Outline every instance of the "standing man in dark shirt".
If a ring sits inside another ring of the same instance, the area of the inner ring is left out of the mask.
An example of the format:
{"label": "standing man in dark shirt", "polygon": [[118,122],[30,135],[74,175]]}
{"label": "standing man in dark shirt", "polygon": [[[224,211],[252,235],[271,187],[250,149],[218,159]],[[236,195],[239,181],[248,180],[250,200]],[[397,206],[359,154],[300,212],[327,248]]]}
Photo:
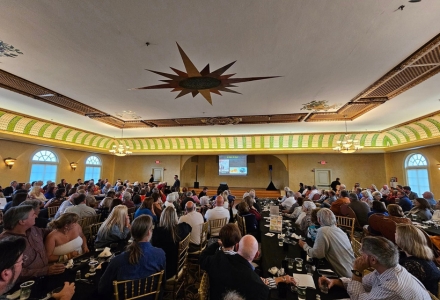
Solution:
{"label": "standing man in dark shirt", "polygon": [[331,183],[331,186],[332,190],[336,192],[337,190],[337,186],[342,184],[340,182],[340,180],[339,182],[340,178],[336,178],[336,180]]}
{"label": "standing man in dark shirt", "polygon": [[149,180],[149,183],[153,183],[154,181],[154,176],[152,173]]}
{"label": "standing man in dark shirt", "polygon": [[178,179],[178,175],[175,175],[174,177],[175,181],[172,187],[172,189],[173,187],[175,191],[180,192],[180,180]]}
{"label": "standing man in dark shirt", "polygon": [[15,180],[10,183],[10,186],[6,187],[3,191],[4,196],[11,196],[14,192],[18,183]]}

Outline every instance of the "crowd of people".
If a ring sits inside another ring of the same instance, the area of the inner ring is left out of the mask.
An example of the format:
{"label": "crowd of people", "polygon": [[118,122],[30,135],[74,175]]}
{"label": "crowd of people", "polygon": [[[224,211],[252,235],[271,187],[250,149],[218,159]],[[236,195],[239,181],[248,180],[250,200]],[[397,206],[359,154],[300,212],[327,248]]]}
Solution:
{"label": "crowd of people", "polygon": [[[200,267],[208,273],[211,283],[211,299],[222,299],[226,291],[232,291],[249,299],[266,299],[270,289],[276,288],[279,282],[297,284],[294,278],[288,275],[272,278],[262,278],[255,272],[252,261],[259,256],[261,210],[254,190],[247,191],[236,206],[236,198],[226,187],[211,194],[206,186],[197,196],[195,191],[181,186],[177,174],[171,187],[165,182],[133,182],[118,180],[114,183],[104,180],[67,183],[63,178],[59,184],[38,182],[23,184],[13,181],[2,193],[13,198],[4,208],[3,231],[0,235],[0,256],[9,258],[1,263],[0,296],[17,283],[39,276],[55,276],[65,271],[64,262],[91,250],[78,220],[100,214],[102,223],[93,244],[93,248],[102,248],[118,243],[130,242],[126,250],[111,261],[100,280],[98,290],[101,295],[111,295],[113,280],[137,279],[164,270],[166,280],[176,275],[178,243],[190,235],[189,252],[200,249],[200,235],[202,226],[206,221],[226,218],[230,223],[212,234],[220,238],[203,251],[200,258]],[[365,189],[356,184],[350,191],[337,179],[331,185],[331,190],[320,191],[316,187],[302,184],[296,193],[286,186],[284,196],[278,199],[284,216],[293,219],[298,230],[309,239],[309,243],[299,240],[299,246],[309,257],[327,260],[341,279],[320,278],[320,284],[344,286],[353,299],[377,299],[390,294],[389,299],[428,299],[426,289],[437,295],[440,276],[430,241],[420,229],[413,225],[411,219],[423,221],[431,220],[440,206],[429,191],[425,192],[422,199],[407,186],[392,188],[385,185],[379,191],[374,184]],[[364,229],[365,237],[362,242],[362,256],[356,260],[349,237],[336,224],[336,219],[346,205],[354,211],[357,221]],[[369,218],[379,215],[397,223],[394,243],[380,236],[380,232],[369,226]],[[55,295],[55,299],[70,299],[74,292],[74,284],[66,283],[62,291]],[[235,213],[245,219],[247,235],[243,236],[234,221]],[[58,207],[56,214],[50,219],[47,211],[52,207]],[[363,277],[363,270],[372,267],[375,271]],[[243,278],[247,278],[247,284],[242,284]]]}

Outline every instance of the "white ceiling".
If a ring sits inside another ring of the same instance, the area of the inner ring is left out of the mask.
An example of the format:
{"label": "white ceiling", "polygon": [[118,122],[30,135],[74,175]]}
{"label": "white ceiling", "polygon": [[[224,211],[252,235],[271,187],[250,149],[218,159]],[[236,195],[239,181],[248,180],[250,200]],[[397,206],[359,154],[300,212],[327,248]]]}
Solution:
{"label": "white ceiling", "polygon": [[[144,119],[155,119],[292,113],[301,111],[302,104],[315,100],[328,100],[328,104],[344,104],[440,32],[439,12],[440,1],[424,0],[419,3],[410,3],[405,0],[284,0],[274,1],[258,0],[224,1],[204,0],[182,1],[161,0],[105,1],[68,0],[50,1],[19,0],[2,2],[0,13],[0,39],[20,49],[25,54],[14,58],[0,58],[0,68],[113,115],[120,110],[133,110]],[[214,94],[212,107],[200,94],[194,98],[190,95],[174,100],[177,95],[169,90],[128,90],[132,88],[160,84],[161,76],[149,72],[144,69],[171,73],[170,67],[185,70],[177,48],[177,41],[198,69],[210,63],[211,71],[237,60],[227,73],[237,73],[236,77],[283,76],[278,78],[238,84],[234,89],[243,95],[224,93],[222,97]],[[440,95],[440,75],[437,75],[350,123],[349,130],[380,130],[438,110]],[[234,134],[343,131],[342,122],[307,123],[128,129],[123,136],[138,136]],[[29,98],[0,89],[0,107],[111,136],[119,136],[120,130],[90,119]],[[406,6],[403,11],[396,9],[402,4]]]}

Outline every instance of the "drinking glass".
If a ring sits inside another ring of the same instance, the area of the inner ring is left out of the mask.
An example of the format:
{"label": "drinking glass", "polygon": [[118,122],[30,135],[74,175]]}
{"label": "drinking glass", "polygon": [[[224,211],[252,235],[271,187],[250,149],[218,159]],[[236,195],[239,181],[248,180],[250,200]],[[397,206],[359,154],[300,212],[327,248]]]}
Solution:
{"label": "drinking glass", "polygon": [[288,269],[293,269],[294,265],[294,259],[290,258],[287,258],[288,265]]}
{"label": "drinking glass", "polygon": [[303,264],[303,259],[299,258],[297,258],[295,259],[296,263],[296,270],[300,272],[301,270],[302,272]]}
{"label": "drinking glass", "polygon": [[298,299],[306,299],[306,291],[307,287],[303,286],[298,286],[297,289]]}
{"label": "drinking glass", "polygon": [[411,214],[412,221],[417,221],[417,215],[415,214]]}
{"label": "drinking glass", "polygon": [[306,264],[306,270],[308,275],[313,275],[313,266],[309,264]]}
{"label": "drinking glass", "polygon": [[29,298],[32,290],[32,286],[34,285],[35,281],[29,281],[22,283],[20,286],[20,300],[24,300]]}

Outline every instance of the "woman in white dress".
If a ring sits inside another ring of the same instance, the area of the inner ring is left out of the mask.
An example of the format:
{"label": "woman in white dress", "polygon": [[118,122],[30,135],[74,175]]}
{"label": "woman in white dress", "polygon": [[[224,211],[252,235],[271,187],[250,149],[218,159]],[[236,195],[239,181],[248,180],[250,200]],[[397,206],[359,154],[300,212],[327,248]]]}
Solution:
{"label": "woman in white dress", "polygon": [[64,262],[81,254],[89,252],[87,245],[87,241],[82,231],[81,227],[77,222],[79,218],[77,214],[73,213],[64,213],[57,219],[49,223],[49,227],[54,230],[47,235],[45,242],[45,247],[49,262]]}

